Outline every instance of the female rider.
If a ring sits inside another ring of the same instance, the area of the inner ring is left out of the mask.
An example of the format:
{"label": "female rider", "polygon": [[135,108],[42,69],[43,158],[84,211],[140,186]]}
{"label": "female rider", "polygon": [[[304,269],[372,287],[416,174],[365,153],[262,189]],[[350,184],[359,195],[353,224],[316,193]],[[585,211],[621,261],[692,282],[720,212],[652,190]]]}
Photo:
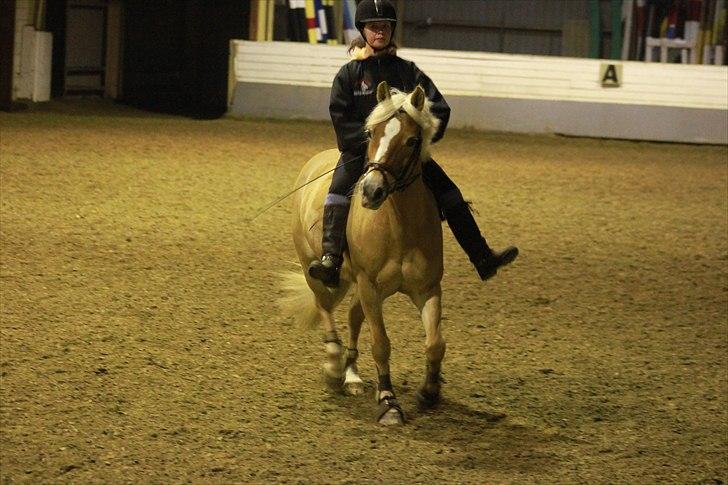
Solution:
{"label": "female rider", "polygon": [[[391,41],[397,20],[395,7],[387,0],[362,0],[356,8],[355,23],[363,38],[354,40],[350,48],[353,60],[342,67],[333,81],[329,108],[341,155],[324,205],[323,218],[323,258],[312,262],[308,269],[309,274],[330,287],[338,287],[346,240],[347,219],[353,187],[364,172],[367,140],[364,128],[366,119],[376,105],[376,87],[385,80],[390,86],[409,93],[418,85],[422,86],[428,98],[432,102],[431,111],[441,121],[432,143],[442,138],[450,116],[450,108],[430,78],[417,68],[415,64],[396,56],[396,47]],[[501,252],[493,251],[487,244],[458,188],[433,159],[422,166],[423,181],[433,192],[441,213],[447,221],[456,239],[475,267],[481,279],[485,280],[495,275],[498,268],[513,261],[518,254],[518,248],[511,246]]]}

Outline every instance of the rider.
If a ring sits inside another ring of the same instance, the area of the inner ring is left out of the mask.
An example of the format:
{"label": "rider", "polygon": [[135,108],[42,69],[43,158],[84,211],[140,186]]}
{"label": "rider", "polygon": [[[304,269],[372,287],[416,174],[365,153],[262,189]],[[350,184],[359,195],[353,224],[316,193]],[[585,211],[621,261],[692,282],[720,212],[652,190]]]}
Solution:
{"label": "rider", "polygon": [[[363,37],[353,41],[349,50],[353,60],[342,67],[333,81],[329,108],[341,155],[324,205],[323,218],[323,258],[312,262],[308,269],[309,274],[330,287],[337,287],[346,243],[347,220],[353,188],[364,171],[367,142],[364,126],[366,119],[376,105],[376,87],[384,80],[392,87],[410,93],[418,84],[424,89],[428,99],[432,102],[431,111],[441,122],[432,142],[442,139],[450,116],[450,108],[430,78],[417,68],[416,64],[396,56],[396,46],[391,40],[397,21],[396,10],[389,0],[362,0],[356,8],[355,23]],[[458,188],[433,159],[422,166],[423,180],[433,193],[441,213],[447,221],[456,239],[475,267],[481,279],[485,280],[495,275],[498,268],[512,262],[518,254],[518,248],[510,246],[500,252],[492,250],[487,244]]]}

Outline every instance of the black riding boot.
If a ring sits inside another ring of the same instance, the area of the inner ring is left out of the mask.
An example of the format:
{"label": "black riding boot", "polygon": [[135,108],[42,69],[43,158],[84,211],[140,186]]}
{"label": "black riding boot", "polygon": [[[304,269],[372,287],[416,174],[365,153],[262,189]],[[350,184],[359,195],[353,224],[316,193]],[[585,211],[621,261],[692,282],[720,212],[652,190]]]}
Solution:
{"label": "black riding boot", "polygon": [[498,268],[512,262],[518,255],[518,249],[512,245],[500,252],[494,251],[489,247],[485,239],[481,234],[476,222],[472,216],[470,207],[467,203],[463,202],[443,211],[446,219],[456,239],[468,256],[471,262],[475,267],[481,279],[486,280],[496,275]]}
{"label": "black riding boot", "polygon": [[349,205],[339,204],[325,204],[323,212],[323,237],[322,244],[323,254],[322,259],[313,261],[309,266],[308,271],[310,276],[323,282],[324,286],[335,288],[339,286],[341,266],[343,262],[343,253],[346,243],[346,230]]}

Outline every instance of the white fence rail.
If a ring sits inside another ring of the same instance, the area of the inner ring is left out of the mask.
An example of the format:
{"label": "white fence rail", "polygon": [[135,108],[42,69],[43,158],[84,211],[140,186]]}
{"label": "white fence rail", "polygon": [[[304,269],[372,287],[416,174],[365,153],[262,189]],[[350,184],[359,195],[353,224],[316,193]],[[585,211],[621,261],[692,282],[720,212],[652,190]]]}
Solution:
{"label": "white fence rail", "polygon": [[[669,64],[518,55],[413,49],[401,49],[398,55],[413,61],[430,76],[445,95],[490,97],[517,99],[532,99],[713,109],[728,109],[728,67],[722,66]],[[319,45],[298,43],[233,41],[235,80],[243,82],[321,87],[329,87],[337,71],[348,60],[344,46]],[[599,72],[600,66],[607,61],[622,64],[621,87],[602,87]]]}

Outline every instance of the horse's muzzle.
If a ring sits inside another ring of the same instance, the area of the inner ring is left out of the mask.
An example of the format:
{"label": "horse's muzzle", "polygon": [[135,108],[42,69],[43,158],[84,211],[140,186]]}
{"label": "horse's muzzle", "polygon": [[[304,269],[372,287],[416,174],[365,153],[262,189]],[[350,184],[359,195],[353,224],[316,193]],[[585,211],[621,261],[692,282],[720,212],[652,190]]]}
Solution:
{"label": "horse's muzzle", "polygon": [[388,192],[384,183],[384,177],[368,176],[364,181],[362,187],[362,203],[363,207],[374,210],[379,208],[387,197]]}

